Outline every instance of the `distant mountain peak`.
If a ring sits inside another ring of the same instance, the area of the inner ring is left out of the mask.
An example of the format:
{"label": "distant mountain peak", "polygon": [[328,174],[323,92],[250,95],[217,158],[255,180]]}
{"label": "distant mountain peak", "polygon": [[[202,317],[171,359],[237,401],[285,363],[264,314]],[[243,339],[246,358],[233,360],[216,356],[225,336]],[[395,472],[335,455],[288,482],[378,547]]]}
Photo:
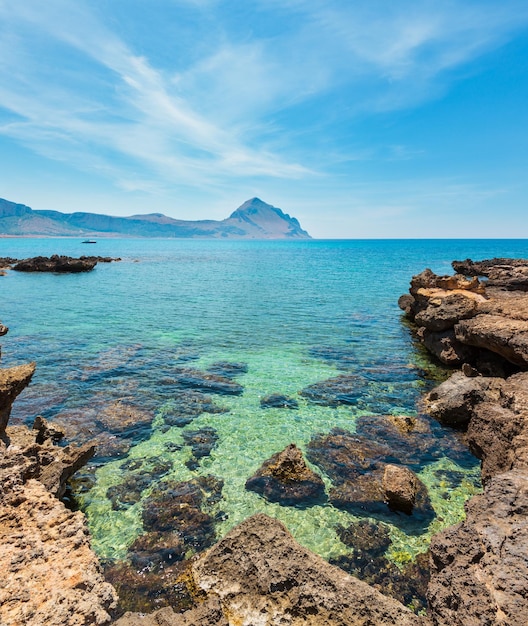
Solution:
{"label": "distant mountain peak", "polygon": [[147,237],[203,238],[265,239],[307,239],[311,236],[300,227],[299,221],[255,196],[245,202],[226,219],[221,221],[209,220],[192,221],[175,219],[156,212],[147,214],[120,217],[86,212],[63,213],[51,210],[34,210],[27,206],[0,199],[0,235],[17,236],[99,236],[111,237],[120,236]]}
{"label": "distant mountain peak", "polygon": [[301,228],[300,224],[297,219],[285,213],[279,208],[273,206],[263,201],[257,196],[246,201],[237,209],[233,212],[227,221],[231,221],[243,223],[252,226],[255,230],[255,237],[261,236],[267,238],[310,238],[309,234]]}

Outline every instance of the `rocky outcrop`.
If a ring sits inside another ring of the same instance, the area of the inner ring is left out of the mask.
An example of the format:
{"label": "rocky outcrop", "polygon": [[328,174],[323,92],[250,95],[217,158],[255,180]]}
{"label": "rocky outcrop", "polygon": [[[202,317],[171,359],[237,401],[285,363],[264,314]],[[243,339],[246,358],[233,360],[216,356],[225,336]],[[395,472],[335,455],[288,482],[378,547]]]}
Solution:
{"label": "rocky outcrop", "polygon": [[[484,375],[505,376],[519,369],[528,369],[528,264],[528,260],[514,259],[495,259],[479,262],[468,260],[462,262],[454,261],[453,265],[457,272],[463,272],[454,276],[438,276],[428,269],[411,279],[410,293],[400,298],[399,305],[417,326],[416,336],[433,355],[446,365],[459,367],[466,363]],[[486,276],[488,280],[482,284],[476,276]],[[468,280],[462,273],[472,277]]]}
{"label": "rocky outcrop", "polygon": [[[432,620],[436,626],[522,626],[528,621],[528,434],[528,371],[528,318],[528,260],[495,259],[476,263],[468,261],[453,263],[455,270],[471,276],[487,276],[484,300],[478,300],[472,314],[450,321],[455,340],[465,347],[471,347],[462,368],[424,398],[424,409],[441,422],[463,429],[469,447],[482,461],[483,493],[466,502],[466,520],[436,535],[431,544],[431,579],[427,593]],[[411,298],[401,298],[401,304],[409,317],[423,327],[417,332],[428,349],[423,337],[434,322],[435,306],[441,326],[448,317],[441,302],[437,307],[423,289],[413,289],[411,284]],[[412,280],[415,285],[434,278],[427,272]],[[441,301],[448,301],[449,295],[443,295]]]}
{"label": "rocky outcrop", "polygon": [[23,260],[16,263],[12,269],[16,271],[27,272],[43,272],[66,273],[74,273],[85,272],[93,270],[98,261],[90,258],[74,258],[61,255],[53,255],[50,257],[44,257],[40,256]]}
{"label": "rocky outcrop", "polygon": [[163,624],[167,626],[208,626],[244,624],[306,626],[326,624],[330,626],[424,626],[429,623],[427,619],[414,614],[398,602],[387,597],[297,544],[283,524],[262,514],[258,514],[241,523],[212,548],[192,562],[187,574],[187,585],[193,589],[194,596],[198,601],[196,608],[179,615],[166,608],[142,621],[139,616],[128,614],[117,621],[115,626],[146,626]]}
{"label": "rocky outcrop", "polygon": [[283,505],[293,505],[306,506],[320,502],[325,499],[325,487],[321,478],[307,466],[300,449],[294,444],[290,444],[282,451],[275,454],[262,465],[253,476],[246,481],[246,488],[258,493],[271,502],[277,502]]}
{"label": "rocky outcrop", "polygon": [[[69,511],[57,497],[63,495],[68,478],[93,455],[95,449],[91,445],[58,447],[54,444],[63,434],[41,418],[37,418],[32,431],[25,426],[5,426],[0,447],[0,568],[3,573],[3,583],[0,590],[0,623],[10,625],[40,626],[44,624],[52,626],[106,624],[110,621],[109,610],[115,607],[117,598],[113,589],[105,580],[97,558],[91,550],[87,527],[82,513]],[[3,371],[3,390],[9,409],[16,396],[29,381],[35,368],[33,364]]]}
{"label": "rocky outcrop", "polygon": [[434,537],[430,547],[431,555],[432,577],[427,592],[434,624],[438,626],[493,625],[525,626],[528,618],[528,483],[526,471],[515,470],[496,476],[488,482],[483,494],[472,498],[466,505],[466,520]]}
{"label": "rocky outcrop", "polygon": [[0,370],[0,438],[5,437],[5,431],[11,411],[12,405],[15,399],[27,386],[31,380],[36,367],[35,363],[28,364]]}
{"label": "rocky outcrop", "polygon": [[21,625],[27,626],[102,625],[110,622],[109,609],[116,605],[116,597],[113,588],[105,581],[97,558],[91,550],[88,532],[84,517],[80,512],[72,513],[37,480],[30,479],[3,497],[0,503],[0,566],[2,573],[2,583],[0,587],[0,623],[10,626]]}

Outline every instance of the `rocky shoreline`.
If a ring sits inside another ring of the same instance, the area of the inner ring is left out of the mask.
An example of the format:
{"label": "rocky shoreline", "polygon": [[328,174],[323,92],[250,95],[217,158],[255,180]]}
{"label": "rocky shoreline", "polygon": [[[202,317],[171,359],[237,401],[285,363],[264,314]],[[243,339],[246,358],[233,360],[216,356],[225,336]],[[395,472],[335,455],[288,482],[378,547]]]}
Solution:
{"label": "rocky shoreline", "polygon": [[[32,379],[34,364],[0,370],[0,534],[0,563],[9,574],[0,592],[0,625],[114,624],[121,626],[263,624],[407,624],[443,626],[519,625],[528,623],[528,432],[526,428],[528,409],[528,261],[497,259],[483,262],[454,262],[456,276],[437,276],[428,270],[412,278],[410,294],[400,297],[400,306],[411,321],[417,339],[440,361],[458,370],[423,399],[423,411],[463,432],[468,446],[482,461],[483,493],[468,500],[466,520],[434,537],[430,549],[431,579],[427,590],[428,616],[421,616],[298,545],[280,522],[259,514],[244,521],[213,546],[178,570],[174,581],[166,581],[184,597],[189,610],[177,614],[169,606],[149,615],[130,613],[116,619],[117,593],[105,579],[97,559],[89,547],[89,538],[82,513],[69,511],[59,499],[70,476],[93,455],[93,445],[57,447],[63,433],[39,417],[32,428],[7,425],[13,400]],[[249,485],[271,499],[293,501],[290,472],[300,472],[304,486],[316,500],[323,494],[317,476],[309,473],[298,450],[292,445],[262,466]],[[415,479],[396,466],[384,465],[379,477],[379,497],[400,510],[415,506],[418,489]],[[379,532],[379,528],[359,528],[343,529],[353,543],[361,540],[361,533]],[[354,442],[338,431],[332,435],[345,452]],[[379,425],[365,422],[365,433],[375,433]],[[343,499],[343,487],[333,497]]]}

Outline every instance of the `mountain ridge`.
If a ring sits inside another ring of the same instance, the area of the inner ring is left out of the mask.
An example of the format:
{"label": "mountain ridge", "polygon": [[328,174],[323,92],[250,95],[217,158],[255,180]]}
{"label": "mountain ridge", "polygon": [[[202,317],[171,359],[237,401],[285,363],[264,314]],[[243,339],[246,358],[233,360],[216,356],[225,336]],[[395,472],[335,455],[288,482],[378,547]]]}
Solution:
{"label": "mountain ridge", "polygon": [[308,232],[303,230],[298,220],[279,209],[255,197],[246,201],[224,220],[180,220],[157,212],[123,217],[85,212],[64,213],[52,210],[35,210],[26,205],[13,202],[0,198],[0,236],[37,237],[47,236],[70,237],[110,237],[123,236],[142,237],[259,239],[310,239]]}

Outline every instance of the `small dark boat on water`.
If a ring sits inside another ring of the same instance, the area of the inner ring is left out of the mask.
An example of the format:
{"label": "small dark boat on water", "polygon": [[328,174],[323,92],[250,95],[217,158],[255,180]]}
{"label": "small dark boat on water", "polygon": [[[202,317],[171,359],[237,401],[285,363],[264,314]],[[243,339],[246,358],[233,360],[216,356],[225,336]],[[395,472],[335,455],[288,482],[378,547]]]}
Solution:
{"label": "small dark boat on water", "polygon": [[93,244],[98,243],[94,240],[85,240],[81,242],[84,244]]}

